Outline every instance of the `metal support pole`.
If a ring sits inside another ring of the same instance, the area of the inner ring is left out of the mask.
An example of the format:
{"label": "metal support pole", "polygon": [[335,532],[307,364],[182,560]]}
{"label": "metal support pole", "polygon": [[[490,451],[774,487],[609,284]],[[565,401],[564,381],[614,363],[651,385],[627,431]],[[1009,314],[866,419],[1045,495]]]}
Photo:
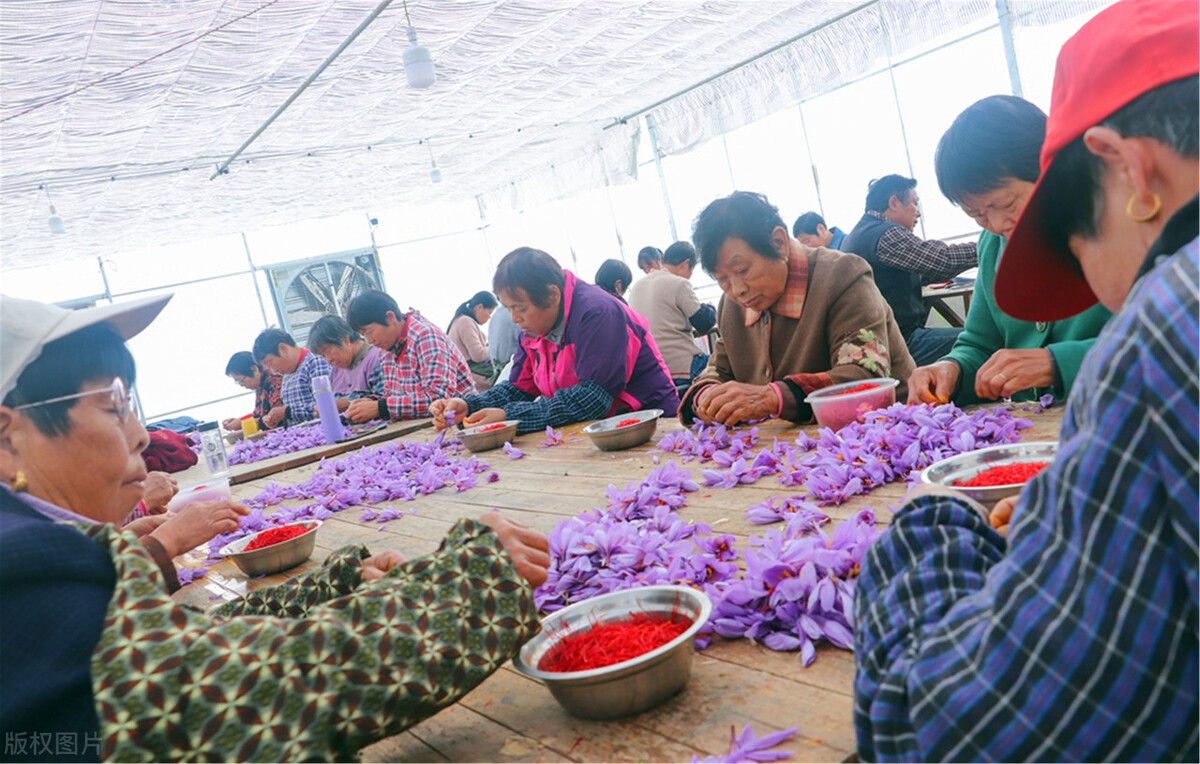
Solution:
{"label": "metal support pole", "polygon": [[219,166],[210,178],[214,179],[220,175],[227,173],[229,165],[241,155],[245,149],[255,141],[310,85],[365,29],[379,14],[391,4],[392,0],[382,0],[374,9],[356,28],[288,98],[223,164]]}
{"label": "metal support pole", "polygon": [[257,268],[253,262],[247,238],[243,231],[241,235],[248,262],[250,269],[250,276],[255,289],[256,294],[260,308],[264,328],[269,325],[261,292],[257,279]]}
{"label": "metal support pole", "polygon": [[645,118],[655,164],[660,182],[660,186],[666,211],[672,241],[680,240],[678,236],[661,160],[656,132],[652,116],[647,114]]}
{"label": "metal support pole", "polygon": [[1015,48],[1012,26],[1012,12],[1010,7],[1009,0],[995,0],[999,23],[1012,92],[1016,97],[1023,97],[1023,91]]}

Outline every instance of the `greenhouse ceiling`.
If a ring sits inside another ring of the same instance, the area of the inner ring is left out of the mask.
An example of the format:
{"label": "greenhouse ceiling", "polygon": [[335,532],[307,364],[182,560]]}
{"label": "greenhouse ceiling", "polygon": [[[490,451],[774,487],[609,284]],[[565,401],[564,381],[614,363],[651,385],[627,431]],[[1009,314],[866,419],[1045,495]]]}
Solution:
{"label": "greenhouse ceiling", "polygon": [[[407,87],[402,57],[408,45],[405,0],[5,0],[0,11],[0,256],[6,269],[131,249],[409,203],[476,198],[485,212],[627,179],[634,174],[639,115],[646,114],[658,125],[660,151],[671,153],[879,65],[881,59],[972,24],[996,22],[997,0],[706,0],[408,0],[406,13],[436,65],[436,82],[426,90]],[[387,6],[222,174],[214,174],[380,5]],[[65,234],[49,232],[50,203],[64,222]],[[443,180],[430,182],[434,160]]]}

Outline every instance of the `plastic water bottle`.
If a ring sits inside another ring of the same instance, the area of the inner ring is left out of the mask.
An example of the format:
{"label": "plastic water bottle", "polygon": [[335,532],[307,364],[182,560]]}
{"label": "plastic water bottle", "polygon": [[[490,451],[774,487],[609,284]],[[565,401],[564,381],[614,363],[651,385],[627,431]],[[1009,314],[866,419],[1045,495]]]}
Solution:
{"label": "plastic water bottle", "polygon": [[207,468],[213,477],[228,475],[230,471],[223,438],[217,421],[203,423],[198,427],[202,451]]}
{"label": "plastic water bottle", "polygon": [[328,374],[312,377],[312,389],[316,402],[321,425],[327,444],[333,444],[343,437],[343,429],[337,407],[336,401]]}

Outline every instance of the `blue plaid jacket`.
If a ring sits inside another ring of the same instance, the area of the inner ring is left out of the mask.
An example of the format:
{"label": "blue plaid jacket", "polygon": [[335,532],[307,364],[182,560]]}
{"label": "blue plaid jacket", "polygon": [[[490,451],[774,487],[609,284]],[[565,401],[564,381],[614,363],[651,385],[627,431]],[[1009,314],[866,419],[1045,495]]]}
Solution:
{"label": "blue plaid jacket", "polygon": [[1198,745],[1198,492],[1198,347],[1198,254],[1196,202],[1172,218],[1121,311],[1110,321],[1086,359],[1066,409],[1056,461],[1027,486],[1015,508],[1007,542],[967,503],[940,496],[921,496],[906,505],[864,561],[857,594],[855,725],[862,760],[990,760],[1087,761],[1200,760]]}

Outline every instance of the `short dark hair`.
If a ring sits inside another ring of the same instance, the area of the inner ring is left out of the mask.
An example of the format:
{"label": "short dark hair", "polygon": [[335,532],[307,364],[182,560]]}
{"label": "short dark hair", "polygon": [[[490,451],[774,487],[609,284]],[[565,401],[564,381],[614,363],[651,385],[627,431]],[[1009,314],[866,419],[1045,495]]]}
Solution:
{"label": "short dark hair", "polygon": [[341,317],[334,315],[324,315],[310,327],[307,343],[309,350],[319,354],[324,347],[340,347],[345,339],[355,343],[362,339],[361,335],[357,332]]}
{"label": "short dark hair", "polygon": [[960,113],[939,141],[935,155],[935,170],[940,191],[953,203],[960,204],[965,196],[986,193],[999,188],[1010,178],[1035,183],[1039,174],[1039,158],[1046,131],[1046,115],[1035,105],[1017,96],[997,95],[979,100]]}
{"label": "short dark hair", "polygon": [[[110,324],[102,323],[86,327],[45,345],[36,359],[22,371],[14,388],[3,398],[4,405],[14,407],[78,393],[86,384],[111,381],[119,376],[130,389],[136,381],[136,368],[132,355],[119,334]],[[32,407],[24,410],[38,431],[48,437],[64,436],[70,432],[69,410],[80,400],[76,398],[56,403]]]}
{"label": "short dark hair", "polygon": [[544,251],[528,247],[521,247],[508,253],[499,263],[493,281],[493,291],[497,293],[504,291],[512,293],[519,289],[524,291],[532,303],[539,308],[547,308],[550,304],[550,286],[556,286],[561,293],[565,285],[565,276],[562,268],[554,258]]}
{"label": "short dark hair", "polygon": [[782,227],[786,230],[786,226],[776,207],[772,206],[765,195],[750,192],[738,191],[730,195],[713,201],[698,215],[693,224],[692,239],[699,254],[702,267],[711,276],[714,272],[719,251],[728,238],[737,238],[745,242],[754,251],[767,259],[782,260],[787,258],[787,252],[779,252],[774,249],[770,238],[775,227]]}
{"label": "short dark hair", "polygon": [[632,280],[632,271],[622,260],[610,258],[604,261],[596,272],[595,279],[595,284],[611,294],[621,296],[616,287],[616,281],[620,280],[626,289]]}
{"label": "short dark hair", "polygon": [[[1069,238],[1076,235],[1093,240],[1098,234],[1100,216],[1103,212],[1103,161],[1085,147],[1082,135],[1058,152],[1042,179],[1039,195],[1054,200],[1053,204],[1043,205],[1039,222],[1049,246],[1058,252],[1069,253]],[[1195,159],[1200,153],[1200,77],[1193,75],[1161,86],[1140,96],[1099,123],[1127,137],[1147,137],[1162,143],[1181,156]]]}
{"label": "short dark hair", "polygon": [[225,375],[237,374],[248,377],[252,376],[256,369],[262,369],[255,360],[251,352],[247,351],[237,351],[230,358],[225,369]]}
{"label": "short dark hair", "polygon": [[346,317],[348,325],[356,331],[361,331],[366,325],[371,324],[387,325],[386,313],[390,310],[399,321],[404,316],[397,303],[390,295],[378,290],[369,290],[359,295],[352,300],[348,308]]}
{"label": "short dark hair", "polygon": [[823,217],[818,213],[814,211],[808,211],[797,218],[794,223],[792,229],[792,236],[797,237],[803,234],[806,235],[814,235],[818,233],[818,225],[827,225]]}
{"label": "short dark hair", "polygon": [[278,327],[270,327],[261,331],[253,343],[252,350],[254,360],[261,364],[265,357],[269,355],[278,355],[278,348],[281,343],[295,347],[296,343],[292,336]]}
{"label": "short dark hair", "polygon": [[677,241],[673,243],[664,251],[662,259],[663,263],[669,265],[680,265],[687,262],[693,268],[697,262],[697,254],[695,249],[691,243],[686,241]]}
{"label": "short dark hair", "polygon": [[654,265],[662,262],[663,256],[663,252],[656,247],[651,246],[647,246],[640,249],[637,258],[637,264],[639,268],[644,268],[646,264]]}
{"label": "short dark hair", "polygon": [[895,174],[890,174],[869,182],[865,205],[865,211],[882,212],[887,209],[892,196],[896,196],[902,203],[907,201],[909,192],[918,184],[915,179]]}

